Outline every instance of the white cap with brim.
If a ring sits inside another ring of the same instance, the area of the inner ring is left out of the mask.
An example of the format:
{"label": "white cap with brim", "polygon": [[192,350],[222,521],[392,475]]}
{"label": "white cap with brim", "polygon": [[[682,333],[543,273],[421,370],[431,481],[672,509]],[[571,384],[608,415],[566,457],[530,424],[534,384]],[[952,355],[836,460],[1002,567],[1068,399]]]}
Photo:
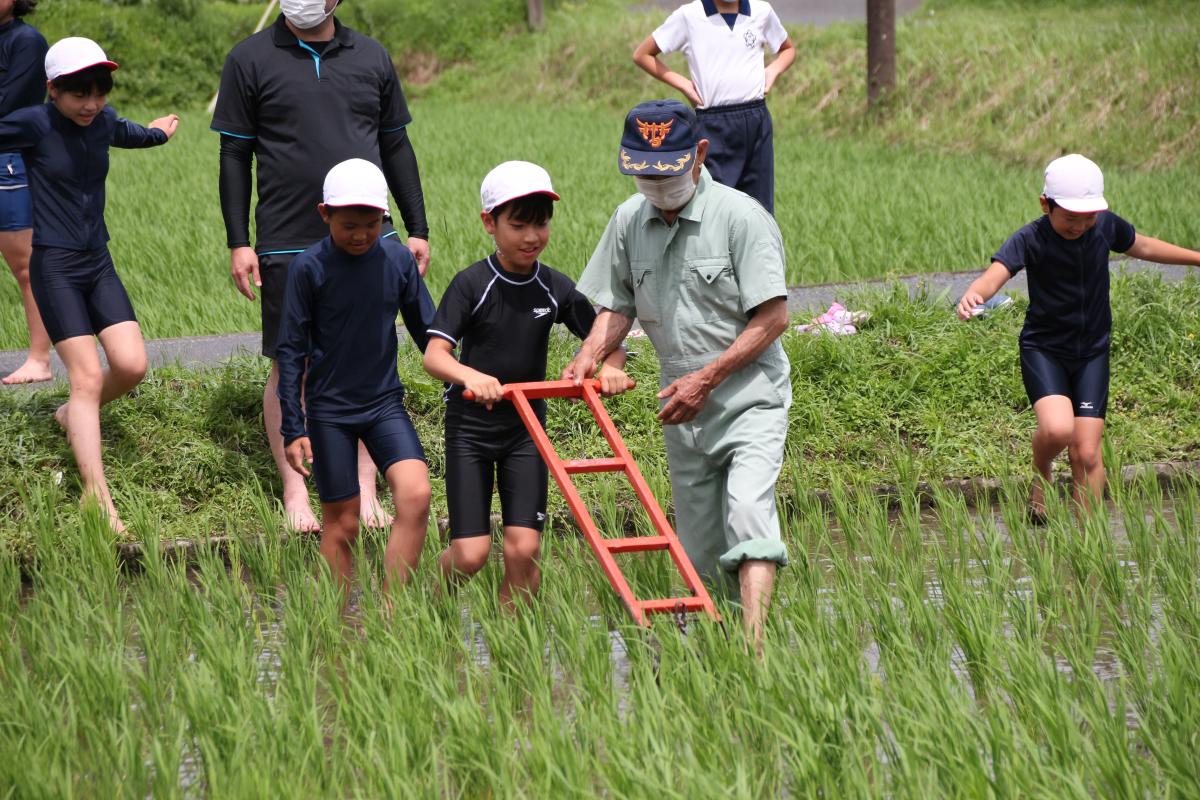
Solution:
{"label": "white cap with brim", "polygon": [[386,212],[388,208],[388,189],[385,177],[381,169],[367,160],[354,158],[336,164],[327,174],[323,186],[323,201],[325,205],[335,207],[360,206],[375,208]]}
{"label": "white cap with brim", "polygon": [[545,194],[557,202],[561,198],[553,189],[550,177],[545,169],[533,163],[524,161],[507,161],[491,170],[483,180],[480,193],[483,211],[490,214],[496,207],[518,198],[536,194]]}
{"label": "white cap with brim", "polygon": [[1075,213],[1092,213],[1107,210],[1108,204],[1104,197],[1104,182],[1101,170],[1093,161],[1079,154],[1071,154],[1052,161],[1046,168],[1043,195],[1067,211]]}
{"label": "white cap with brim", "polygon": [[47,51],[44,62],[47,79],[52,81],[65,75],[70,75],[95,66],[104,66],[111,71],[118,69],[118,64],[108,59],[102,48],[93,40],[83,37],[68,37],[58,41]]}

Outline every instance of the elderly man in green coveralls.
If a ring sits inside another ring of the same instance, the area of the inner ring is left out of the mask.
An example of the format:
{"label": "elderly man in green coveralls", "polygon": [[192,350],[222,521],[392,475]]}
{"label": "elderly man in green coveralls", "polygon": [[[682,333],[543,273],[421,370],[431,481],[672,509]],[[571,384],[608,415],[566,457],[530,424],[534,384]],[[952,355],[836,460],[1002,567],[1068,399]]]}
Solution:
{"label": "elderly man in green coveralls", "polygon": [[703,577],[741,599],[746,630],[758,649],[777,567],[788,563],[775,504],[775,485],[782,463],[791,395],[788,361],[777,339],[787,327],[785,262],[780,229],[760,204],[743,193],[714,182],[703,165],[709,141],[700,137],[693,111],[678,101],[653,101],[636,106],[627,117],[617,162],[622,173],[634,176],[639,192],[617,208],[577,287],[602,308],[582,349],[563,374],[577,381],[592,375],[597,362],[622,343],[636,317],[655,347],[660,362],[660,412],[670,469],[678,534],[691,561]]}

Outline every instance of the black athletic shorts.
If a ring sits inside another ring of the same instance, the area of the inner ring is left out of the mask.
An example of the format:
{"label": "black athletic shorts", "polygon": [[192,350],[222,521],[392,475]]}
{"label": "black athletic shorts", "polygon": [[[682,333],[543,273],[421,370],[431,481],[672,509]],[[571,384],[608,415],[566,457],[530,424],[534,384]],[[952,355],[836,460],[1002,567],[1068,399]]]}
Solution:
{"label": "black athletic shorts", "polygon": [[259,274],[262,285],[259,289],[262,330],[262,355],[272,359],[276,358],[277,347],[287,282],[288,269],[292,261],[299,253],[276,253],[259,255]]}
{"label": "black athletic shorts", "polygon": [[358,441],[362,441],[380,473],[384,474],[391,465],[404,460],[427,460],[410,418],[399,398],[373,411],[333,421],[307,419],[307,432],[313,452],[312,470],[321,503],[339,502],[359,494],[358,469]]}
{"label": "black athletic shorts", "polygon": [[32,250],[30,269],[31,289],[41,317],[52,342],[56,343],[72,337],[94,335],[117,323],[136,320],[130,300],[117,274],[107,247],[81,251],[53,247],[35,246]]}
{"label": "black athletic shorts", "polygon": [[498,476],[503,525],[543,530],[547,496],[548,471],[532,439],[522,423],[500,428],[468,418],[447,419],[445,445],[445,476],[451,539],[491,535],[490,514],[493,486]]}
{"label": "black athletic shorts", "polygon": [[1107,349],[1089,358],[1083,359],[1066,358],[1035,349],[1020,348],[1020,359],[1023,382],[1031,404],[1046,396],[1062,395],[1071,399],[1076,417],[1090,417],[1104,419],[1106,412],[1110,374],[1109,363],[1109,353]]}

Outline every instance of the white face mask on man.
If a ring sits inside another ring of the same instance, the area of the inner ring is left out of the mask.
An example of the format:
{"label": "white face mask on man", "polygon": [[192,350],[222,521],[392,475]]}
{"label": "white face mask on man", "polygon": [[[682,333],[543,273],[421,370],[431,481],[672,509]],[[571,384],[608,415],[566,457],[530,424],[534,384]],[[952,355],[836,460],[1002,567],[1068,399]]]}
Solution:
{"label": "white face mask on man", "polygon": [[326,12],[326,0],[280,0],[280,8],[285,18],[297,28],[305,30],[317,27],[322,23],[333,13],[333,8]]}
{"label": "white face mask on man", "polygon": [[651,178],[644,176],[635,176],[635,183],[639,192],[645,196],[655,207],[665,211],[676,211],[681,209],[689,203],[696,190],[697,185],[690,171],[683,174],[666,178]]}

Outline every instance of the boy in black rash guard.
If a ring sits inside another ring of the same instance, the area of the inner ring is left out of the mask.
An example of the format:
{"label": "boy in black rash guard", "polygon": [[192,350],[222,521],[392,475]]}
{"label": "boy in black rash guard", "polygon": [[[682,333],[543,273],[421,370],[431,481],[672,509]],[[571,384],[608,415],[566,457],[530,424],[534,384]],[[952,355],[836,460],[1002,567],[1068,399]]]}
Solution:
{"label": "boy in black rash guard", "polygon": [[[450,543],[438,560],[448,586],[480,571],[490,554],[490,510],[493,484],[497,471],[504,527],[504,577],[499,591],[502,607],[511,608],[516,594],[529,600],[540,587],[539,556],[547,493],[548,471],[513,405],[501,401],[501,384],[545,380],[550,327],[559,321],[582,340],[589,332],[596,313],[569,278],[539,263],[538,257],[548,242],[554,201],[559,200],[544,169],[528,162],[508,161],[491,170],[481,187],[483,228],[495,239],[495,253],[457,273],[447,288],[430,329],[424,364],[428,373],[448,383],[445,428],[447,498],[450,522]],[[632,387],[623,370],[625,351],[617,349],[607,360],[599,375],[605,395],[618,394]],[[533,401],[534,408],[544,422],[545,401]],[[475,392],[476,402],[464,401],[463,388]]]}
{"label": "boy in black rash guard", "polygon": [[390,487],[396,509],[385,554],[385,588],[405,584],[416,567],[425,537],[431,490],[424,453],[403,403],[404,390],[398,378],[395,319],[399,311],[414,342],[424,352],[434,307],[411,252],[394,238],[380,238],[388,191],[382,170],[364,159],[351,159],[336,165],[326,176],[319,213],[329,226],[329,235],[297,256],[288,272],[278,349],[279,393],[286,458],[291,467],[307,478],[306,462],[312,465],[322,509],[321,551],[344,593],[349,591],[352,569],[351,544],[359,532],[360,489],[357,463],[360,440]]}
{"label": "boy in black rash guard", "polygon": [[[117,275],[107,247],[108,234],[104,220],[105,194],[109,147],[142,148],[165,144],[178,127],[178,117],[171,115],[152,121],[148,129],[119,117],[105,102],[113,84],[111,72],[117,68],[94,41],[74,36],[57,42],[45,55],[45,69],[49,83],[50,103],[16,110],[0,121],[0,151],[21,150],[26,167],[33,204],[33,231],[30,276],[32,292],[48,334],[69,374],[70,400],[54,414],[67,433],[83,482],[83,499],[99,501],[115,531],[124,530],[106,483],[101,455],[99,407],[129,392],[145,376],[146,356],[141,332],[125,289]],[[93,337],[98,337],[109,363],[102,368]]]}
{"label": "boy in black rash guard", "polygon": [[[1109,298],[1109,251],[1116,251],[1149,261],[1200,266],[1200,253],[1136,233],[1132,225],[1110,211],[1103,195],[1103,176],[1096,163],[1075,153],[1049,163],[1040,201],[1044,215],[1013,234],[997,252],[990,267],[966,291],[956,309],[963,320],[970,319],[975,308],[988,300],[1019,270],[1027,269],[1030,302],[1020,340],[1020,358],[1023,381],[1038,422],[1033,439],[1033,467],[1049,483],[1053,459],[1067,448],[1074,485],[1074,498],[1079,507],[1102,501],[1105,479],[1101,448],[1109,385],[1109,351],[1112,320]],[[1045,519],[1044,483],[1035,479],[1030,498],[1030,516],[1036,523]]]}

